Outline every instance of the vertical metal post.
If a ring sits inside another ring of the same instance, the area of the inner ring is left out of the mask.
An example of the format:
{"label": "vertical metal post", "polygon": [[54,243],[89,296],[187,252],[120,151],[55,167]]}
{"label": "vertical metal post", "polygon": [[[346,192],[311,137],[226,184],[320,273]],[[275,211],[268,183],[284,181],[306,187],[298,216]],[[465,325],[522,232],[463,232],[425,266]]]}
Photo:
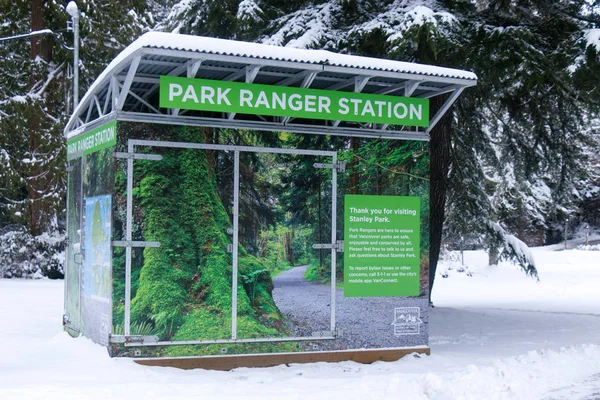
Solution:
{"label": "vertical metal post", "polygon": [[72,248],[72,238],[69,237],[69,200],[71,192],[69,188],[69,181],[72,176],[71,165],[69,161],[67,161],[67,173],[66,204],[66,223],[67,243],[65,251],[64,278],[64,314],[69,320],[68,311],[68,300],[69,294],[68,292],[70,280],[69,277],[69,273],[72,273],[70,266],[70,259],[73,255]]}
{"label": "vertical metal post", "polygon": [[337,251],[335,247],[336,243],[336,237],[337,201],[337,155],[333,155],[332,160],[333,165],[332,172],[332,192],[331,196],[332,200],[331,209],[332,209],[331,238],[332,247],[331,252],[331,291],[330,312],[331,320],[330,325],[331,331],[335,331],[336,321],[335,322],[336,306],[336,261]]}
{"label": "vertical metal post", "polygon": [[[126,336],[130,335],[130,313],[131,291],[131,253],[132,249],[130,245],[125,248],[126,252],[125,265],[125,301],[124,324],[124,335]],[[133,159],[129,158],[127,161],[127,187],[126,232],[126,239],[128,242],[132,241],[132,202],[133,180]],[[134,145],[128,142],[128,153],[134,153]]]}
{"label": "vertical metal post", "polygon": [[565,222],[564,239],[564,250],[568,249],[567,248],[567,242],[568,226],[569,218],[567,217]]}
{"label": "vertical metal post", "polygon": [[84,233],[84,224],[83,217],[85,208],[84,199],[84,188],[83,190],[84,181],[85,157],[82,153],[81,157],[80,170],[80,190],[79,197],[80,195],[79,218],[79,250],[82,262],[78,266],[78,285],[79,299],[78,328],[82,330],[82,305],[83,301],[82,294],[82,285],[84,270],[84,261],[85,263],[84,252],[85,248],[83,239]]}
{"label": "vertical metal post", "polygon": [[461,236],[460,245],[461,261],[461,265],[465,266],[464,265],[464,238],[465,237]]}
{"label": "vertical metal post", "polygon": [[74,107],[74,111],[77,107],[79,102],[79,70],[78,66],[79,62],[79,15],[75,16],[77,17],[73,17],[74,44],[74,73],[73,77],[74,81],[73,83]]}
{"label": "vertical metal post", "polygon": [[73,47],[74,51],[73,68],[74,68],[73,75],[73,111],[77,108],[79,100],[79,71],[78,67],[79,61],[79,18],[80,16],[78,8],[75,2],[71,1],[67,6],[67,11],[72,18],[73,26],[74,39],[74,43]]}
{"label": "vertical metal post", "polygon": [[238,280],[238,238],[239,230],[238,232],[239,210],[239,151],[234,151],[234,196],[233,219],[233,250],[232,273],[232,332],[231,339],[237,339],[237,302]]}

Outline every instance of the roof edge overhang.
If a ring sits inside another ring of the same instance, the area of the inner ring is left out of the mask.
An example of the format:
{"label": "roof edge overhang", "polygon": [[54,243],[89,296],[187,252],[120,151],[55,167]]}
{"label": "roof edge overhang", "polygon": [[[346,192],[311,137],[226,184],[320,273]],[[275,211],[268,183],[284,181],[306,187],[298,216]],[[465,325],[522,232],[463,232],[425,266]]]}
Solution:
{"label": "roof edge overhang", "polygon": [[[431,130],[464,89],[477,84],[477,76],[471,72],[411,63],[338,54],[320,50],[293,49],[260,44],[165,33],[151,32],[142,36],[119,54],[98,77],[84,96],[63,130],[68,138],[76,136],[110,115],[120,120],[156,123],[323,134],[427,140]],[[289,117],[248,116],[223,113],[219,115],[191,112],[160,108],[158,102],[159,78],[164,75],[308,88],[426,98],[447,95],[444,104],[431,116],[429,128],[414,128],[390,125],[351,123],[340,121],[296,121]]]}

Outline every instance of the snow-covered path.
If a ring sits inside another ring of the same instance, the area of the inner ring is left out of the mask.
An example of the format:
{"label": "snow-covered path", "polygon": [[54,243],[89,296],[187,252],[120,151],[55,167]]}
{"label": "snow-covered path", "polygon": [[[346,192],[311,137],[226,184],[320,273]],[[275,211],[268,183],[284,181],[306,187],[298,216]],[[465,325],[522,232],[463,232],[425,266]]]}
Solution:
{"label": "snow-covered path", "polygon": [[600,253],[571,251],[558,252],[536,249],[541,279],[540,284],[524,276],[516,267],[508,265],[492,268],[478,265],[484,256],[481,252],[468,253],[466,259],[474,274],[473,278],[451,271],[449,279],[438,279],[434,293],[435,308],[430,321],[432,356],[405,357],[397,362],[360,365],[352,362],[285,366],[262,369],[240,369],[229,372],[142,367],[126,359],[109,359],[106,350],[85,339],[72,339],[61,331],[62,299],[62,281],[0,281],[0,399],[163,399],[338,399],[388,398],[393,399],[506,399],[589,400],[597,398],[595,385],[600,370],[600,293],[597,289],[600,276]]}

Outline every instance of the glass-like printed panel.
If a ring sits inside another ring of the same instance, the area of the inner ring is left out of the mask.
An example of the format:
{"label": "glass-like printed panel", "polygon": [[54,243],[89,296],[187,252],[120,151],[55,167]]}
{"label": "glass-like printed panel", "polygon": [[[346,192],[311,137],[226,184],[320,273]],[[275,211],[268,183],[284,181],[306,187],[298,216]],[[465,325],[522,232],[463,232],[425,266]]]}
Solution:
{"label": "glass-like printed panel", "polygon": [[83,156],[83,222],[82,226],[83,236],[83,255],[82,294],[82,315],[85,335],[97,343],[108,346],[108,338],[111,331],[112,309],[111,301],[112,259],[112,200],[114,167],[113,146]]}
{"label": "glass-like printed panel", "polygon": [[69,161],[67,211],[67,232],[68,242],[66,254],[65,291],[65,311],[67,319],[67,327],[72,329],[74,334],[78,333],[82,328],[80,311],[80,292],[82,280],[82,234],[81,224],[82,216],[82,160],[80,158]]}

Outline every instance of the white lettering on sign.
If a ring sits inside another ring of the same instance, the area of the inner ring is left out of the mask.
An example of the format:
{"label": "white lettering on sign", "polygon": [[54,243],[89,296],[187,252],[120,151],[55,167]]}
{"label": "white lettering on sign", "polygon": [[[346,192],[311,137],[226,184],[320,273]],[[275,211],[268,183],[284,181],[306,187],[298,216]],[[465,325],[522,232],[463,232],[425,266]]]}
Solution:
{"label": "white lettering on sign", "polygon": [[201,89],[201,102],[204,104],[208,103],[212,104],[216,104],[215,103],[213,99],[215,95],[215,90],[211,87],[206,86],[202,86]]}
{"label": "white lettering on sign", "polygon": [[176,97],[181,96],[183,92],[183,89],[181,85],[173,83],[169,84],[169,101],[173,101],[175,96]]}
{"label": "white lettering on sign", "polygon": [[266,95],[264,91],[260,91],[258,97],[258,98],[255,104],[256,107],[263,106],[264,106],[267,108],[271,108]]}
{"label": "white lettering on sign", "polygon": [[226,103],[229,106],[231,106],[231,103],[227,97],[228,93],[232,90],[228,88],[224,91],[223,88],[219,87],[217,93],[217,102],[218,104],[222,104]]}
{"label": "white lettering on sign", "polygon": [[184,95],[182,99],[184,102],[190,99],[197,103],[199,102],[194,88],[192,85],[188,85],[188,86]]}
{"label": "white lettering on sign", "polygon": [[74,154],[82,152],[88,152],[107,143],[114,143],[116,140],[116,131],[115,126],[110,126],[94,133],[90,133],[67,144],[67,154]]}
{"label": "white lettering on sign", "polygon": [[318,100],[319,113],[327,113],[327,114],[331,113],[330,108],[331,102],[330,98],[324,96],[320,96],[319,95]]}
{"label": "white lettering on sign", "polygon": [[422,119],[422,105],[418,105],[418,109],[414,104],[410,104],[410,118],[413,119]]}
{"label": "white lettering on sign", "polygon": [[[394,107],[394,114],[396,118],[402,119],[406,117],[408,113],[408,110],[405,104],[401,103],[397,103]],[[399,113],[398,110],[399,108],[403,108],[402,113]]]}
{"label": "white lettering on sign", "polygon": [[339,108],[339,113],[345,115],[349,113],[349,109],[348,104],[349,99],[345,98],[341,98],[339,101],[339,105],[340,109]]}
{"label": "white lettering on sign", "polygon": [[249,90],[242,89],[241,91],[240,89],[240,106],[242,106],[246,105],[251,108],[254,106],[251,104],[252,96],[253,98],[253,93]]}
{"label": "white lettering on sign", "polygon": [[302,96],[298,94],[292,94],[289,98],[289,108],[295,111],[300,111],[302,108],[302,103],[301,98]]}

